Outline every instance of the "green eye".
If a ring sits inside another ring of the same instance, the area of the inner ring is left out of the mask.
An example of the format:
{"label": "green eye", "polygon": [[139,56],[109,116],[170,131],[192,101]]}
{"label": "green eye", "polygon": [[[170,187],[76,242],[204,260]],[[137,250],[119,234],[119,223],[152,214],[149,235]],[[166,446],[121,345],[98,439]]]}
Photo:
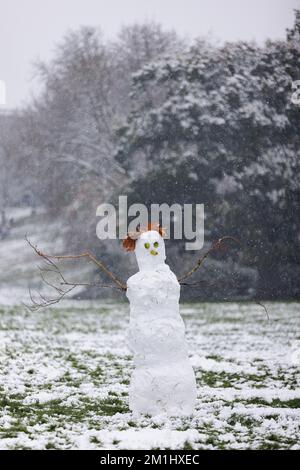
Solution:
{"label": "green eye", "polygon": [[145,248],[148,249],[150,248],[150,243],[146,242],[144,245]]}
{"label": "green eye", "polygon": [[158,242],[154,242],[154,246],[156,249],[159,245],[159,243]]}

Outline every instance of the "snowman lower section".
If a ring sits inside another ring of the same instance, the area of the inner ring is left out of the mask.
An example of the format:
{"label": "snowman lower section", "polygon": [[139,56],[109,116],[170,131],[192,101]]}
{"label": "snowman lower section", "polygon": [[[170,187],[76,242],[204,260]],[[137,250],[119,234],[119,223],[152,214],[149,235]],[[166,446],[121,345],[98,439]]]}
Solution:
{"label": "snowman lower section", "polygon": [[167,265],[163,265],[160,269],[153,271],[141,271],[129,279],[127,293],[130,303],[129,346],[134,356],[134,369],[131,380],[129,392],[129,406],[132,411],[141,414],[147,414],[152,416],[163,413],[170,415],[191,415],[194,411],[196,399],[196,385],[194,372],[189,360],[185,339],[185,329],[183,321],[179,313],[179,299],[180,287],[176,278]]}
{"label": "snowman lower section", "polygon": [[177,363],[170,366],[137,367],[134,371],[131,380],[129,395],[129,406],[132,411],[153,416],[163,413],[175,416],[187,416],[193,413],[195,405],[195,377],[190,365],[184,360],[182,363]]}

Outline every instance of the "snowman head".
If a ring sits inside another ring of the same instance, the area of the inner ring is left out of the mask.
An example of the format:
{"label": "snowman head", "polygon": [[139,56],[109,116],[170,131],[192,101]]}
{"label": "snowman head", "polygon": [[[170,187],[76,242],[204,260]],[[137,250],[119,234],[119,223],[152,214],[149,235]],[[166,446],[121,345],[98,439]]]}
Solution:
{"label": "snowman head", "polygon": [[155,230],[148,230],[150,231],[143,232],[137,240],[135,247],[135,252],[138,265],[140,270],[151,270],[157,268],[159,265],[164,264],[166,258],[165,249],[165,244],[163,239],[159,232]]}
{"label": "snowman head", "polygon": [[165,245],[163,237],[165,234],[165,230],[158,224],[149,224],[147,229],[143,229],[137,228],[137,230],[128,234],[127,238],[123,240],[123,247],[128,251],[135,251],[137,261],[140,270],[150,270],[155,269],[160,265],[164,264],[166,258],[165,251]]}

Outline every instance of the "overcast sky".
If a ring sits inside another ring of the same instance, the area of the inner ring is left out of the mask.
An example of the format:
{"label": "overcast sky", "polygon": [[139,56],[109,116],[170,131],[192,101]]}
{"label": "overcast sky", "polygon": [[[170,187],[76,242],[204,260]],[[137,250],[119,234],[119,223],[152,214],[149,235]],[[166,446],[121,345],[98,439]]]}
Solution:
{"label": "overcast sky", "polygon": [[7,105],[11,107],[21,105],[28,99],[30,89],[34,86],[31,80],[32,72],[32,62],[37,58],[47,60],[51,58],[55,44],[61,40],[67,30],[77,28],[81,25],[95,25],[100,26],[106,38],[110,38],[116,35],[121,25],[148,20],[155,20],[161,23],[165,28],[174,29],[180,33],[192,37],[201,36],[209,33],[219,40],[254,39],[261,44],[266,38],[285,38],[285,28],[293,25],[293,9],[300,8],[300,0],[0,0],[0,78],[6,82],[7,98]]}

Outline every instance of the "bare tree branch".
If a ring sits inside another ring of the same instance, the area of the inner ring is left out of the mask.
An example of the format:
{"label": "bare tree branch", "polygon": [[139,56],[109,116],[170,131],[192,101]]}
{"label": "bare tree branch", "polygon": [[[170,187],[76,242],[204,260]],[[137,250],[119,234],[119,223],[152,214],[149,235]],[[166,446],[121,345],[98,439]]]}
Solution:
{"label": "bare tree branch", "polygon": [[25,237],[26,241],[30,246],[37,254],[48,262],[52,265],[57,269],[58,269],[57,265],[53,261],[53,259],[60,260],[73,260],[77,259],[86,258],[92,261],[101,271],[105,272],[110,279],[117,285],[120,290],[125,291],[127,290],[127,286],[120,281],[100,260],[97,260],[89,251],[76,255],[50,255],[45,253],[40,250],[34,245],[31,242],[27,237]]}
{"label": "bare tree branch", "polygon": [[226,240],[230,240],[240,244],[240,243],[236,238],[229,236],[225,236],[212,243],[211,247],[209,248],[207,252],[202,255],[198,260],[196,264],[192,269],[182,276],[178,278],[179,283],[182,284],[182,281],[193,275],[200,267],[205,259],[213,252],[219,250],[223,249],[226,247],[225,242]]}
{"label": "bare tree branch", "polygon": [[[31,311],[36,311],[42,308],[49,307],[60,302],[63,298],[73,290],[78,285],[74,285],[70,287],[70,288],[60,292],[56,297],[47,299],[40,292],[36,293],[39,295],[40,299],[38,300],[35,299],[30,288],[29,289],[29,293],[31,302],[31,306],[25,303],[22,304]],[[59,290],[55,285],[50,286],[57,290],[57,293]]]}
{"label": "bare tree branch", "polygon": [[[205,281],[199,281],[194,283],[190,283],[182,282],[183,281],[194,274],[200,267],[205,259],[213,252],[225,248],[226,246],[224,242],[227,240],[235,241],[233,242],[240,244],[240,241],[233,237],[229,236],[225,236],[212,243],[211,247],[207,251],[203,256],[199,258],[196,265],[189,271],[184,275],[178,278],[180,285],[187,287],[198,287],[205,284]],[[270,320],[268,311],[265,305],[261,302],[255,299],[251,300],[263,308],[266,314],[268,320]],[[206,283],[209,288],[218,284],[216,283],[211,283],[211,284]]]}
{"label": "bare tree branch", "polygon": [[270,320],[269,314],[267,309],[265,305],[261,302],[256,300],[255,303],[263,308],[266,314],[268,321]]}
{"label": "bare tree branch", "polygon": [[[103,263],[95,258],[92,254],[88,252],[77,255],[50,255],[46,254],[40,250],[25,236],[26,241],[38,256],[42,257],[48,266],[49,267],[38,267],[42,281],[55,292],[55,296],[47,298],[40,292],[38,292],[34,295],[30,288],[29,291],[31,305],[24,304],[29,310],[34,311],[57,304],[65,297],[77,287],[83,286],[90,287],[113,288],[124,291],[128,288],[123,284],[109,270]],[[110,279],[114,281],[114,285],[109,284],[82,282],[76,282],[67,280],[64,274],[54,260],[71,260],[80,259],[82,258],[87,258],[95,263],[97,267],[107,274]],[[46,275],[51,274],[57,276],[58,280],[56,283],[51,281]]]}

